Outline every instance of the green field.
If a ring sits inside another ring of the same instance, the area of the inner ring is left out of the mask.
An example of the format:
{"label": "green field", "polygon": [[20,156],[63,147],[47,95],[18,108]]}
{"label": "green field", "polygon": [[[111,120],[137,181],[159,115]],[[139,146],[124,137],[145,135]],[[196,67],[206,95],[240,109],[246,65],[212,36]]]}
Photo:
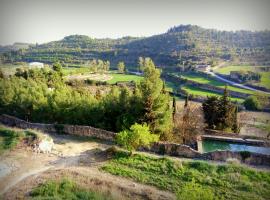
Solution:
{"label": "green field", "polygon": [[[216,96],[221,97],[222,95],[211,91],[205,90],[191,86],[182,86],[182,89],[189,93],[190,94],[204,97],[211,96]],[[234,97],[230,98],[232,101],[236,101],[240,103],[241,103],[245,100],[244,99],[238,98],[232,98]]]}
{"label": "green field", "polygon": [[258,83],[254,83],[254,85],[256,85],[268,88],[270,89],[270,72],[262,72],[260,69],[261,66],[225,66],[227,67],[222,67],[215,70],[217,72],[223,74],[229,75],[230,73],[230,71],[251,71],[260,73],[262,77],[261,76],[261,81]]}
{"label": "green field", "polygon": [[144,78],[141,76],[136,75],[122,74],[109,74],[113,76],[113,78],[112,79],[107,81],[109,84],[115,84],[117,82],[124,82],[133,81],[138,82]]}
{"label": "green field", "polygon": [[[225,88],[226,84],[226,83],[216,80],[210,77],[211,76],[207,77],[199,74],[191,73],[186,73],[180,76],[189,80],[191,80],[199,83],[206,84],[207,84],[221,88]],[[228,89],[232,91],[236,91],[237,92],[249,94],[254,94],[254,92],[250,90],[240,88],[228,85]]]}
{"label": "green field", "polygon": [[167,158],[159,158],[137,154],[130,156],[128,156],[122,152],[118,152],[114,158],[108,163],[100,169],[115,175],[129,178],[142,183],[155,186],[163,190],[167,190],[177,194],[178,199],[201,200],[216,200],[221,199],[240,200],[253,200],[257,199],[264,200],[269,199],[270,193],[270,172],[257,171],[254,169],[234,164],[222,165],[215,165],[200,161],[178,161]]}

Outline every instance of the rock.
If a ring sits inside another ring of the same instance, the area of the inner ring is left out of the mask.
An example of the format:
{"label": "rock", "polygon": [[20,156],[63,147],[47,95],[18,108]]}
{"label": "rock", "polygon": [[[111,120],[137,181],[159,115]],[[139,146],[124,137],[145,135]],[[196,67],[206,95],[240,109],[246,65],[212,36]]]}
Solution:
{"label": "rock", "polygon": [[44,135],[46,136],[42,138],[40,142],[34,145],[34,151],[40,153],[51,153],[53,149],[54,144],[53,139],[46,135]]}

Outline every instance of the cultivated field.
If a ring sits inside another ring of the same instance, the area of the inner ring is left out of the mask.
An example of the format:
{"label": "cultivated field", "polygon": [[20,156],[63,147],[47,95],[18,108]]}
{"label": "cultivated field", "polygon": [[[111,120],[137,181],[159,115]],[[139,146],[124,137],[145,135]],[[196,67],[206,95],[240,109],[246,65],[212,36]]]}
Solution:
{"label": "cultivated field", "polygon": [[[226,83],[216,80],[210,77],[203,76],[199,74],[189,73],[185,73],[187,74],[183,74],[182,77],[199,83],[212,85],[221,88],[225,88],[226,84]],[[228,85],[228,89],[232,91],[234,91],[249,94],[253,94],[254,92],[250,90],[240,88]]]}

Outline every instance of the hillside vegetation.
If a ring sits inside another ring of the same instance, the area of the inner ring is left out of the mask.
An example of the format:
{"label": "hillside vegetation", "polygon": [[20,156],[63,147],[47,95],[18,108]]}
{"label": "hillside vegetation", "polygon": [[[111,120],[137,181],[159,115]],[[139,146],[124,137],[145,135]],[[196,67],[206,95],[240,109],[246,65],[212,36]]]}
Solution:
{"label": "hillside vegetation", "polygon": [[51,63],[59,60],[68,63],[76,64],[95,59],[109,60],[114,67],[120,61],[124,61],[127,66],[137,66],[138,57],[151,57],[157,65],[166,67],[182,65],[184,60],[187,65],[193,65],[197,63],[206,63],[213,64],[217,59],[230,60],[238,59],[258,63],[265,63],[269,62],[270,48],[270,31],[253,32],[249,31],[239,31],[233,32],[223,31],[219,31],[211,29],[205,29],[198,26],[186,25],[182,25],[170,29],[165,33],[148,37],[135,38],[133,37],[125,37],[117,39],[96,39],[81,35],[74,35],[68,36],[61,40],[38,45],[33,45],[28,48],[20,49],[16,51],[7,51],[2,58],[5,61],[39,61],[47,63]]}
{"label": "hillside vegetation", "polygon": [[153,185],[161,189],[171,191],[177,194],[178,199],[187,199],[194,200],[205,199],[209,200],[218,199],[227,199],[236,200],[240,199],[245,200],[257,199],[266,200],[270,196],[270,192],[268,189],[270,186],[270,176],[269,172],[261,172],[244,167],[230,164],[231,165],[215,165],[197,161],[184,162],[174,161],[168,158],[156,158],[137,154],[132,156],[127,156],[125,153],[121,152],[116,154],[114,159],[103,167],[101,169],[112,174],[129,178],[147,184]]}

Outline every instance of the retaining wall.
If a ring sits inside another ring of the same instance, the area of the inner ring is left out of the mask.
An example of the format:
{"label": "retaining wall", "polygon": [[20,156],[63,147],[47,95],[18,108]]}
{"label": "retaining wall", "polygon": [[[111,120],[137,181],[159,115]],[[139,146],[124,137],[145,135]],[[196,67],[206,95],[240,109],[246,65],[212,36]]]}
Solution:
{"label": "retaining wall", "polygon": [[0,115],[0,122],[6,125],[19,128],[26,129],[35,129],[43,132],[52,133],[58,133],[75,135],[84,136],[88,136],[92,137],[109,141],[113,141],[116,134],[116,133],[88,126],[68,125],[45,124],[39,123],[32,123],[19,119],[15,117],[3,114],[4,115]]}
{"label": "retaining wall", "polygon": [[158,142],[153,145],[149,150],[158,154],[182,157],[200,159],[205,160],[222,161],[226,161],[231,158],[236,159],[243,163],[253,165],[259,165],[270,166],[270,155],[266,155],[257,153],[249,152],[243,152],[221,151],[217,151],[205,153],[200,153],[202,152],[197,151],[186,145],[175,144],[175,143]]}

